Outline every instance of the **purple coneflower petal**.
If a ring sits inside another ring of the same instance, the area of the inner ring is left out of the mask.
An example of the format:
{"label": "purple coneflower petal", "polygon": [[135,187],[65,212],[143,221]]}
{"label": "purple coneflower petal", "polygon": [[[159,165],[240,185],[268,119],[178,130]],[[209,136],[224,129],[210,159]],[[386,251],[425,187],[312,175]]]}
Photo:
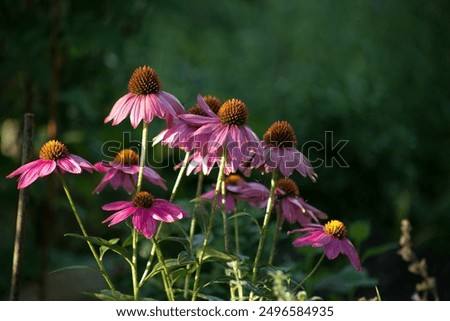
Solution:
{"label": "purple coneflower petal", "polygon": [[202,95],[198,94],[197,97],[197,103],[201,108],[209,117],[214,118],[218,118],[218,117],[210,108],[206,103],[203,98]]}
{"label": "purple coneflower petal", "polygon": [[340,241],[338,240],[334,240],[328,243],[323,246],[324,252],[328,259],[332,260],[336,258],[340,253]]}
{"label": "purple coneflower petal", "polygon": [[27,187],[30,185],[39,178],[39,175],[40,165],[37,165],[39,166],[33,169],[30,169],[22,174],[19,178],[18,181],[18,189],[22,189]]}
{"label": "purple coneflower petal", "polygon": [[67,157],[69,157],[75,161],[81,168],[91,173],[92,173],[93,169],[93,165],[90,162],[83,158],[77,155],[71,154]]}
{"label": "purple coneflower petal", "polygon": [[173,113],[172,115],[174,116],[185,113],[185,110],[177,98],[171,94],[167,92],[163,91],[162,90],[159,94],[162,99],[170,106]]}
{"label": "purple coneflower petal", "polygon": [[128,115],[131,110],[133,100],[134,102],[135,95],[130,93],[127,93],[127,94],[121,97],[114,105],[109,115],[105,118],[104,123],[106,123],[112,120],[112,125],[116,125],[123,121]]}
{"label": "purple coneflower petal", "polygon": [[133,206],[129,206],[113,214],[106,219],[101,223],[104,223],[109,222],[109,225],[107,226],[111,226],[119,223],[123,221],[133,214],[136,210],[137,209]]}
{"label": "purple coneflower petal", "polygon": [[25,164],[21,166],[17,169],[5,177],[7,178],[11,178],[17,175],[21,174],[34,168],[41,163],[42,163],[43,160],[39,159],[26,164]]}
{"label": "purple coneflower petal", "polygon": [[134,227],[140,232],[148,239],[150,239],[153,235],[156,229],[156,222],[149,214],[147,209],[139,208],[138,208],[133,216],[132,221]]}
{"label": "purple coneflower petal", "polygon": [[108,211],[116,211],[121,210],[128,207],[132,206],[132,202],[128,201],[118,201],[107,204],[106,204],[103,206],[102,207],[103,210]]}
{"label": "purple coneflower petal", "polygon": [[165,190],[167,190],[167,185],[166,187],[165,181],[157,172],[152,169],[148,167],[144,167],[143,176],[149,181],[155,185],[162,187]]}
{"label": "purple coneflower petal", "polygon": [[78,174],[82,172],[82,170],[78,163],[76,161],[69,157],[67,157],[59,159],[56,161],[58,166],[62,171],[63,172],[67,172],[75,174]]}
{"label": "purple coneflower petal", "polygon": [[340,248],[340,252],[346,255],[355,269],[362,272],[363,271],[358,254],[355,248],[351,242],[347,239],[345,237],[342,241],[341,239],[339,243]]}

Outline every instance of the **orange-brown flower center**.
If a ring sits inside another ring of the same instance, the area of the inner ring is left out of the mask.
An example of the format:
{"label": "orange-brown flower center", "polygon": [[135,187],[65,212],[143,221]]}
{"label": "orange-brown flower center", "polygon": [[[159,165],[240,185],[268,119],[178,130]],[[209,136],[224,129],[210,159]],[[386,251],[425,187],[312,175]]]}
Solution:
{"label": "orange-brown flower center", "polygon": [[207,116],[207,115],[200,106],[197,105],[192,107],[187,110],[187,113],[201,116]]}
{"label": "orange-brown flower center", "polygon": [[242,177],[240,175],[236,174],[232,174],[226,177],[225,178],[225,184],[228,185],[237,185],[242,181]]}
{"label": "orange-brown flower center", "polygon": [[277,121],[270,126],[267,130],[263,137],[264,142],[269,145],[277,147],[296,147],[297,143],[297,139],[293,128],[289,122],[285,121]]}
{"label": "orange-brown flower center", "polygon": [[132,202],[135,207],[144,208],[150,208],[152,205],[155,198],[154,197],[151,193],[144,191],[142,191],[138,193],[133,197]]}
{"label": "orange-brown flower center", "polygon": [[136,69],[133,73],[129,81],[128,88],[129,92],[138,95],[142,95],[155,94],[160,91],[160,82],[157,73],[153,68],[146,66],[141,66]]}
{"label": "orange-brown flower center", "polygon": [[55,161],[62,158],[66,157],[69,153],[68,149],[64,144],[59,141],[55,140],[51,140],[47,142],[41,147],[39,154],[39,158],[43,160],[51,160]]}
{"label": "orange-brown flower center", "polygon": [[124,166],[128,166],[137,165],[139,164],[139,155],[134,151],[130,149],[125,149],[116,154],[114,161],[115,163],[120,164]]}
{"label": "orange-brown flower center", "polygon": [[280,189],[285,192],[285,196],[288,197],[299,196],[299,190],[297,185],[292,179],[288,178],[282,178],[277,181],[277,183],[276,187]]}
{"label": "orange-brown flower center", "polygon": [[325,224],[324,228],[324,232],[325,232],[330,235],[339,239],[343,239],[347,234],[347,229],[345,225],[340,221],[336,220],[332,220]]}
{"label": "orange-brown flower center", "polygon": [[233,125],[242,126],[246,125],[247,121],[248,113],[246,105],[240,100],[236,99],[230,99],[224,103],[220,108],[217,114],[220,119],[222,124],[227,125]]}

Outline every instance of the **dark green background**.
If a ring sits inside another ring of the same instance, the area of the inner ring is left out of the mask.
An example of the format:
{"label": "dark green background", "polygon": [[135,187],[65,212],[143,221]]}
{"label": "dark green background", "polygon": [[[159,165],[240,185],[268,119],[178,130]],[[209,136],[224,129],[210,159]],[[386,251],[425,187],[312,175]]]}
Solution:
{"label": "dark green background", "polygon": [[[273,121],[286,119],[295,127],[299,144],[313,140],[325,143],[325,131],[333,131],[334,140],[350,140],[341,152],[349,167],[329,166],[316,168],[320,179],[314,184],[296,174],[295,178],[305,199],[335,218],[348,222],[362,221],[370,227],[370,236],[361,246],[365,248],[399,240],[399,221],[407,216],[412,222],[415,249],[418,255],[427,259],[430,274],[436,277],[441,298],[450,299],[449,291],[448,228],[450,222],[449,153],[450,125],[450,3],[444,0],[422,1],[297,1],[291,0],[269,1],[15,1],[5,0],[0,5],[0,127],[15,120],[20,127],[24,112],[35,113],[35,153],[48,138],[47,127],[49,119],[56,118],[58,126],[57,137],[70,146],[71,151],[95,162],[102,159],[102,143],[111,140],[121,140],[122,132],[131,131],[128,119],[116,128],[102,122],[116,100],[126,93],[129,76],[136,67],[144,64],[152,66],[158,71],[164,90],[174,94],[187,107],[194,104],[197,93],[213,94],[224,100],[234,97],[245,101],[249,109],[249,124],[260,137]],[[30,187],[30,214],[27,229],[23,286],[35,284],[42,270],[60,267],[88,259],[87,251],[83,243],[61,236],[77,229],[58,185],[44,179]],[[409,273],[406,264],[392,250],[365,262],[365,268],[371,277],[377,278],[382,297],[387,300],[409,300],[416,282],[420,280]],[[17,193],[14,180],[0,179],[1,206],[0,243],[0,299],[8,298]],[[109,190],[100,196],[90,195],[101,176],[80,175],[69,179],[91,231],[101,235],[109,232],[99,222],[106,216],[99,209],[102,204],[117,199],[117,194]],[[20,154],[5,151],[6,133],[2,128],[1,174],[3,178],[19,165]],[[171,168],[159,170],[171,188],[175,175]],[[196,179],[188,178],[182,196],[190,198]],[[162,121],[153,121],[151,128],[152,137],[165,125]],[[140,132],[131,132],[131,140],[140,140]],[[326,158],[322,150],[309,156]],[[48,263],[42,265],[42,257],[48,257]]]}

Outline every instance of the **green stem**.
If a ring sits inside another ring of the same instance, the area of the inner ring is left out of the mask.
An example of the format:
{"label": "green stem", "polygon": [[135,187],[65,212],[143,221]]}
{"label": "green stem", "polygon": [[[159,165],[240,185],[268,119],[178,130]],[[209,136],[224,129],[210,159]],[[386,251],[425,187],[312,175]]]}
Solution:
{"label": "green stem", "polygon": [[201,268],[206,250],[208,245],[208,240],[213,228],[214,219],[217,203],[217,201],[224,175],[224,171],[226,160],[227,160],[226,149],[224,149],[222,157],[215,189],[215,194],[211,208],[211,212],[206,232],[199,258],[198,264],[195,275],[194,280],[193,290],[192,301],[195,301],[198,293],[198,288]]}
{"label": "green stem", "polygon": [[237,205],[236,208],[234,210],[234,230],[235,246],[235,250],[236,254],[238,254],[240,253],[239,236],[239,229],[237,213]]}
{"label": "green stem", "polygon": [[277,217],[276,224],[273,237],[271,250],[268,264],[271,265],[272,265],[276,250],[276,246],[278,241],[281,228],[281,219],[282,215],[281,211],[277,213]]}
{"label": "green stem", "polygon": [[138,177],[136,189],[136,193],[140,192],[142,187],[143,173],[146,161],[147,137],[148,139],[148,128],[149,124],[146,122],[143,123],[142,137],[141,150]]}
{"label": "green stem", "polygon": [[[189,242],[191,253],[193,249],[193,243],[194,239],[196,222],[195,215],[196,209],[198,205],[198,200],[201,195],[203,188],[204,173],[201,170],[198,175],[197,185],[195,197],[197,201],[196,202],[194,206],[194,215],[192,215],[190,227],[189,238]],[[187,299],[190,284],[191,274],[190,269],[191,265],[189,265],[185,268],[187,268],[187,272],[185,280],[184,291],[184,297]]]}
{"label": "green stem", "polygon": [[172,289],[172,282],[169,271],[166,264],[165,265],[165,260],[160,248],[158,242],[154,237],[153,240],[153,247],[155,248],[156,254],[158,258],[159,263],[161,264],[163,268],[162,275],[164,285],[167,297],[169,301],[175,301]]}
{"label": "green stem", "polygon": [[[88,238],[88,235],[80,217],[74,203],[68,187],[62,174],[59,174],[60,179],[64,190],[72,210],[75,217],[84,237]],[[114,295],[116,294],[116,290],[108,274],[93,245],[90,241],[86,240],[88,245],[99,268],[100,272]]]}
{"label": "green stem", "polygon": [[[140,288],[138,280],[138,268],[137,264],[138,254],[138,232],[133,226],[132,235],[132,264],[131,268],[132,272],[132,276],[133,292],[134,300],[139,300],[139,292]],[[136,189],[136,194],[140,192],[142,188],[143,174],[144,169],[146,161],[146,154],[148,134],[148,129],[149,125],[147,122],[143,122],[142,138],[141,147],[140,160],[138,176],[137,184]]]}
{"label": "green stem", "polygon": [[132,261],[131,270],[132,274],[133,290],[133,296],[135,301],[139,300],[139,286],[137,276],[138,273],[137,268],[137,252],[138,236],[138,232],[133,226],[132,235]]}
{"label": "green stem", "polygon": [[[152,246],[151,253],[150,253],[148,261],[147,261],[145,270],[141,278],[139,283],[139,287],[142,287],[144,283],[148,281],[148,274],[150,273],[150,269],[153,262],[154,257],[156,252],[155,246]],[[159,235],[163,225],[163,222],[160,222],[157,230],[153,237],[157,239]]]}
{"label": "green stem", "polygon": [[177,177],[176,181],[172,190],[171,195],[169,201],[172,202],[173,202],[174,199],[180,183],[182,178],[183,177],[185,173],[187,168],[187,164],[189,163],[190,152],[187,152],[183,161],[182,167],[181,167]]}
{"label": "green stem", "polygon": [[325,253],[323,253],[318,261],[309,274],[294,288],[293,292],[297,291],[316,271],[320,265],[323,260],[325,256]]}
{"label": "green stem", "polygon": [[[270,193],[267,205],[264,219],[260,237],[255,258],[254,264],[252,272],[252,282],[255,283],[257,276],[259,265],[263,250],[264,244],[265,239],[270,220],[271,213],[274,206],[277,175],[277,169],[275,169],[272,174],[271,185]],[[254,294],[253,291],[250,294],[250,300],[252,300]]]}
{"label": "green stem", "polygon": [[224,241],[224,245],[225,253],[227,254],[229,253],[229,249],[228,228],[228,220],[226,208],[226,185],[224,179],[221,183],[222,211],[223,225]]}
{"label": "green stem", "polygon": [[[190,153],[186,153],[185,158],[179,172],[175,183],[172,190],[171,195],[169,199],[170,202],[173,202],[180,183],[182,178],[185,174],[190,155]],[[152,264],[154,257],[156,253],[156,249],[153,245],[150,253],[148,261],[147,261],[145,270],[141,278],[139,283],[139,287],[142,287],[143,285],[148,279],[147,277],[150,271],[150,268]],[[158,239],[163,223],[161,222],[154,236],[153,237]]]}

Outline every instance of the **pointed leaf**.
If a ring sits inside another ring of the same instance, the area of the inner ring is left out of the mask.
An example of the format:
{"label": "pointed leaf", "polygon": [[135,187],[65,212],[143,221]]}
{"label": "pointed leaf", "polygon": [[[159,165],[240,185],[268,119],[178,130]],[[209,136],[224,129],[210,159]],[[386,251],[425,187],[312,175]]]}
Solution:
{"label": "pointed leaf", "polygon": [[69,236],[87,241],[100,246],[101,247],[105,247],[120,255],[129,262],[130,262],[128,251],[124,248],[119,245],[117,245],[118,239],[113,239],[112,242],[101,238],[99,237],[85,236],[72,233],[68,233],[64,236]]}

